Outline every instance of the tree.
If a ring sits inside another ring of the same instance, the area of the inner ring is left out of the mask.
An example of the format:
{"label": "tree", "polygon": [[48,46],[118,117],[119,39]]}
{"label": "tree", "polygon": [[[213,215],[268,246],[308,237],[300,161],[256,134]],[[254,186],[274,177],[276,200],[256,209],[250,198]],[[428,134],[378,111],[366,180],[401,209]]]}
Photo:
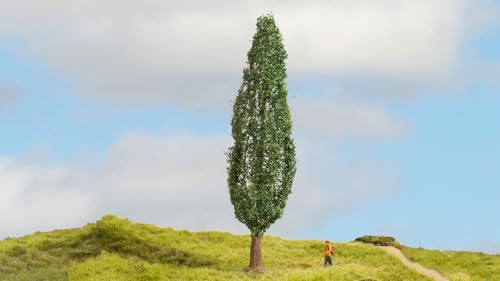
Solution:
{"label": "tree", "polygon": [[253,38],[252,46],[248,53],[247,67],[243,70],[243,80],[233,107],[232,132],[234,143],[227,153],[228,169],[228,182],[230,198],[234,208],[236,218],[247,226],[251,233],[250,262],[248,270],[258,272],[263,272],[262,261],[261,239],[266,230],[278,219],[282,216],[292,185],[296,170],[295,147],[291,134],[292,130],[292,124],[290,112],[287,102],[286,73],[285,61],[287,54],[283,44],[281,34],[272,15],[265,15],[258,18],[256,26],[257,30]]}

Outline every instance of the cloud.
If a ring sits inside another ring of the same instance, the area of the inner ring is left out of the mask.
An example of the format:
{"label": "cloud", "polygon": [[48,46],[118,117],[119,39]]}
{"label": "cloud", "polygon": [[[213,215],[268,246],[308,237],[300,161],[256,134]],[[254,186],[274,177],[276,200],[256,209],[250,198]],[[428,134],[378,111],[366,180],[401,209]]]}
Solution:
{"label": "cloud", "polygon": [[500,27],[500,20],[498,16],[500,13],[500,5],[491,1],[485,1],[481,0],[479,1],[471,1],[467,2],[467,11],[469,32],[472,32],[473,35],[483,35],[486,33],[498,31]]}
{"label": "cloud", "polygon": [[290,100],[293,118],[297,133],[312,134],[321,137],[326,137],[338,139],[346,137],[373,140],[387,140],[401,137],[408,133],[410,125],[387,112],[384,108],[344,99],[321,98],[315,99],[308,99],[296,98]]}
{"label": "cloud", "polygon": [[317,228],[327,221],[332,215],[350,212],[356,210],[368,202],[384,199],[391,198],[399,192],[400,188],[399,183],[390,175],[391,168],[390,164],[375,158],[365,157],[354,159],[346,159],[335,153],[330,142],[320,141],[307,138],[300,138],[296,140],[298,148],[298,168],[293,190],[288,202],[284,217],[271,227],[270,232],[292,238],[299,236],[306,231]]}
{"label": "cloud", "polygon": [[[191,133],[182,133],[167,136],[142,133],[129,133],[119,138],[104,156],[88,160],[74,159],[57,167],[35,164],[17,159],[5,159],[0,162],[0,237],[16,235],[43,230],[73,226],[97,219],[104,213],[114,213],[139,221],[167,226],[197,230],[215,229],[246,233],[246,228],[235,219],[227,190],[225,152],[231,142],[229,138],[218,136],[198,136]],[[347,161],[325,151],[326,143],[313,143],[299,139],[299,166],[294,188],[283,218],[269,232],[294,238],[305,230],[323,223],[331,211],[347,211],[355,209],[368,200],[385,196],[397,189],[384,173],[381,163],[365,161]]]}
{"label": "cloud", "polygon": [[[111,1],[54,1],[46,4],[31,0],[21,0],[0,11],[0,34],[16,37],[27,44],[23,54],[37,57],[68,76],[83,88],[82,94],[125,104],[141,105],[168,103],[194,108],[229,103],[237,88],[257,16],[270,10],[276,15],[290,55],[289,72],[296,79],[317,75],[334,75],[356,79],[432,79],[448,71],[453,65],[454,49],[459,36],[458,16],[459,2],[449,1],[448,12],[440,17],[436,14],[442,5],[430,1],[414,2],[380,1],[377,6],[366,0],[354,4],[348,1],[311,1],[306,5],[296,1],[278,1],[265,8],[263,2],[239,2],[221,1],[205,4],[176,1],[153,2]],[[9,160],[22,182],[4,191],[23,190],[7,207],[19,210],[19,215],[10,213],[10,220],[18,222],[0,230],[0,236],[64,226],[97,218],[104,213],[115,213],[135,220],[190,229],[222,229],[246,233],[245,227],[235,220],[227,192],[225,152],[231,141],[225,137],[187,134],[167,136],[132,133],[123,136],[114,143],[110,151],[101,157],[82,163],[75,159],[56,168]],[[367,201],[390,195],[398,191],[397,183],[392,180],[384,164],[375,159],[346,160],[329,149],[329,141],[334,138],[391,139],[405,134],[409,126],[380,107],[344,99],[328,98],[324,99],[297,99],[292,105],[299,147],[299,168],[294,188],[284,217],[271,229],[271,233],[291,235],[322,223],[331,213],[355,209]],[[54,202],[43,196],[44,189],[54,194]],[[55,215],[66,207],[60,201],[71,206],[64,216]],[[7,185],[10,173],[4,172],[0,177]],[[45,211],[37,201],[52,207]],[[0,205],[0,212],[7,213],[8,208]],[[30,213],[38,216],[34,225]]]}
{"label": "cloud", "polygon": [[24,234],[38,230],[47,230],[63,226],[68,227],[84,222],[91,204],[85,190],[81,190],[78,186],[73,186],[70,181],[72,171],[62,168],[45,168],[20,162],[13,159],[0,158],[0,237]]}
{"label": "cloud", "polygon": [[198,137],[188,134],[182,134],[170,137],[141,134],[129,134],[120,138],[115,144],[102,165],[96,170],[90,172],[89,178],[94,179],[90,183],[96,206],[95,212],[100,213],[111,212],[128,216],[140,220],[175,226],[179,228],[202,229],[229,229],[235,231],[243,229],[234,218],[232,209],[227,191],[225,168],[226,164],[225,152],[230,143],[228,139],[219,136],[207,137]]}
{"label": "cloud", "polygon": [[21,90],[15,82],[8,80],[0,80],[0,111],[7,110],[12,108],[17,104],[20,99],[22,95],[22,91]]}
{"label": "cloud", "polygon": [[47,63],[81,87],[81,94],[128,105],[148,105],[160,103],[169,103],[191,108],[212,107],[225,103],[232,97],[239,84],[256,19],[259,15],[272,11],[281,29],[289,55],[288,68],[291,77],[299,78],[317,75],[334,75],[340,77],[367,77],[390,80],[432,80],[447,75],[454,67],[461,38],[463,1],[457,0],[434,1],[430,0],[414,1],[385,0],[379,1],[314,0],[310,1],[237,1],[222,0],[209,2],[193,1],[83,1],[53,1],[19,0],[4,6],[0,12],[0,38],[15,38],[27,46],[21,50],[22,55],[33,56]]}
{"label": "cloud", "polygon": [[229,143],[226,139],[218,137],[199,138],[192,135],[181,135],[166,137],[144,134],[127,134],[118,139],[109,152],[99,159],[75,159],[57,167],[28,163],[20,159],[4,159],[0,164],[0,237],[23,234],[35,231],[72,226],[95,220],[105,213],[115,213],[135,220],[180,228],[199,229],[222,229],[243,232],[244,228],[234,217],[227,190],[225,170],[225,151]]}

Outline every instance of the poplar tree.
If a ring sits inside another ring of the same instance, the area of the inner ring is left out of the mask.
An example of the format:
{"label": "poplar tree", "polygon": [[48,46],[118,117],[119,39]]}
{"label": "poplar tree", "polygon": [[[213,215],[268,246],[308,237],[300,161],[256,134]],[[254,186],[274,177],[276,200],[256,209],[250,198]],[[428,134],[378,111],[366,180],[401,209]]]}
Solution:
{"label": "poplar tree", "polygon": [[251,233],[250,260],[248,271],[260,272],[264,271],[262,264],[262,249],[261,244],[262,238],[267,229],[278,219],[282,217],[288,196],[291,192],[292,184],[296,170],[295,146],[291,135],[292,131],[292,124],[290,111],[287,103],[286,70],[285,61],[287,54],[283,44],[282,36],[272,15],[263,15],[257,19],[257,30],[253,37],[252,47],[247,54],[247,66],[243,71],[243,80],[233,107],[232,128],[233,146],[229,148],[227,155],[228,167],[228,182],[230,198],[233,205],[236,218],[248,227]]}

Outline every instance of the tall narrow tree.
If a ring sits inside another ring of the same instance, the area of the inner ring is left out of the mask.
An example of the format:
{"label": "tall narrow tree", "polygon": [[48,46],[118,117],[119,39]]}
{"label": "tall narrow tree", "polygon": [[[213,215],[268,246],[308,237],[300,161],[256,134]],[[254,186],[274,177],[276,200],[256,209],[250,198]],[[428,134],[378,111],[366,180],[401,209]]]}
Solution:
{"label": "tall narrow tree", "polygon": [[243,72],[243,80],[233,107],[232,130],[234,145],[228,150],[228,184],[231,201],[234,207],[236,218],[247,226],[251,233],[250,262],[248,270],[258,272],[263,271],[262,260],[261,239],[266,230],[278,219],[282,216],[288,196],[291,192],[292,183],[296,170],[295,147],[291,134],[292,130],[292,124],[290,112],[287,102],[286,73],[285,61],[287,55],[280,32],[272,15],[265,15],[258,18],[257,23],[257,30],[253,38],[252,46],[248,53],[248,65]]}

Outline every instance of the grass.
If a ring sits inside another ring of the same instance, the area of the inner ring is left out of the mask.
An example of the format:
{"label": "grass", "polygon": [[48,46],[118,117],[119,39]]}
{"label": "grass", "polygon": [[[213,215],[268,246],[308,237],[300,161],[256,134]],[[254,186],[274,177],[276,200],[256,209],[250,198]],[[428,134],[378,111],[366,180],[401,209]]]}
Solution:
{"label": "grass", "polygon": [[221,232],[200,232],[178,231],[168,228],[161,228],[151,225],[139,224],[112,216],[106,216],[97,222],[78,229],[61,230],[44,233],[38,233],[20,238],[0,241],[0,281],[100,281],[193,280],[298,280],[407,281],[428,281],[431,280],[406,268],[396,259],[375,246],[361,243],[334,243],[337,251],[334,257],[334,266],[326,269],[322,267],[323,241],[290,241],[266,235],[263,240],[264,265],[268,272],[258,275],[244,272],[248,262],[250,237],[245,235],[238,236]]}
{"label": "grass", "polygon": [[359,237],[354,240],[356,242],[360,242],[368,244],[372,244],[378,246],[390,246],[395,247],[399,249],[401,249],[401,245],[395,238],[387,236],[370,236],[366,235],[366,236]]}
{"label": "grass", "polygon": [[417,248],[402,247],[402,251],[408,259],[433,269],[441,273],[451,281],[487,281],[500,280],[500,255],[489,255],[481,253],[471,252],[462,252],[446,251],[428,250]]}

